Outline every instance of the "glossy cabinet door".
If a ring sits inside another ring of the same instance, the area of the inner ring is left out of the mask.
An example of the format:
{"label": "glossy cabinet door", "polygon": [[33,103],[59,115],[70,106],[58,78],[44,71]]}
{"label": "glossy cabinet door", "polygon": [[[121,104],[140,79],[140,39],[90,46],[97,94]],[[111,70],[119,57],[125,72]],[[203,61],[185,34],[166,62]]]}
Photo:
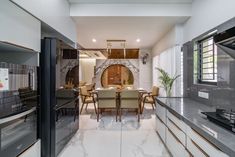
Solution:
{"label": "glossy cabinet door", "polygon": [[180,141],[185,147],[186,145],[186,134],[172,121],[168,118],[167,119],[167,126],[174,134]]}
{"label": "glossy cabinet door", "polygon": [[172,131],[168,129],[165,130],[167,130],[166,133],[166,144],[173,157],[190,157],[190,155],[185,148],[181,143],[179,139],[177,138],[176,137]]}
{"label": "glossy cabinet door", "polygon": [[41,25],[40,21],[25,11],[14,4],[8,0],[3,0],[5,1],[1,1],[0,10],[0,18],[1,24],[0,37],[0,41],[2,42],[9,43],[13,45],[15,45],[26,48],[33,51],[40,52],[41,40]]}
{"label": "glossy cabinet door", "polygon": [[224,153],[211,143],[190,127],[187,127],[187,134],[190,139],[202,150],[207,154],[209,155],[207,156],[216,157],[228,157],[228,155]]}
{"label": "glossy cabinet door", "polygon": [[184,132],[186,133],[187,129],[187,125],[181,120],[177,117],[172,114],[171,112],[167,111],[167,115],[168,119],[169,119],[178,127]]}
{"label": "glossy cabinet door", "polygon": [[156,113],[158,117],[162,120],[162,122],[166,124],[166,112],[167,112],[166,108],[157,103],[155,104],[157,104],[156,107]]}
{"label": "glossy cabinet door", "polygon": [[192,140],[188,137],[187,138],[187,148],[188,150],[193,156],[198,157],[208,157],[208,154],[204,153],[206,152],[204,151]]}
{"label": "glossy cabinet door", "polygon": [[166,141],[166,127],[164,123],[160,120],[158,116],[156,116],[156,130],[158,133],[161,139],[162,139],[165,144]]}

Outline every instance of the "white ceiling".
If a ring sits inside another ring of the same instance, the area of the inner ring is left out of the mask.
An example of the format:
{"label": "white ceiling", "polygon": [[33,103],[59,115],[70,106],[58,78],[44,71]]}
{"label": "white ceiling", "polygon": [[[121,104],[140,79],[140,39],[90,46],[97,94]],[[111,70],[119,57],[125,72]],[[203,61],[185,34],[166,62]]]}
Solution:
{"label": "white ceiling", "polygon": [[[172,28],[178,23],[182,23],[187,20],[187,17],[73,17],[77,25],[78,42],[82,47],[87,48],[91,48],[95,49],[98,48],[107,48],[106,40],[127,40],[127,48],[150,48],[161,38]],[[137,44],[136,40],[139,37],[141,41]],[[92,40],[94,38],[98,41],[95,43],[93,43]]]}
{"label": "white ceiling", "polygon": [[165,3],[192,3],[192,0],[67,0],[71,3],[75,3],[90,4],[148,4]]}

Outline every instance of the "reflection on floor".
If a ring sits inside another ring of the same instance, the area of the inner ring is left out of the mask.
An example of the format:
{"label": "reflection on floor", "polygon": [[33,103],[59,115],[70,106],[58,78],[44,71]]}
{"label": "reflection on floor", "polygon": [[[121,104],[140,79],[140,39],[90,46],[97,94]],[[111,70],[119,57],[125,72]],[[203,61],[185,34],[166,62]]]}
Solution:
{"label": "reflection on floor", "polygon": [[143,115],[142,114],[140,123],[137,122],[137,118],[135,113],[128,112],[124,112],[122,118],[122,122],[116,122],[115,118],[114,113],[108,112],[103,114],[99,122],[96,121],[96,116],[93,109],[88,107],[87,111],[84,111],[80,117],[80,129],[61,153],[58,157],[168,157],[169,155],[166,149],[159,138],[154,129],[155,127],[155,118],[154,113],[150,105],[146,105]]}

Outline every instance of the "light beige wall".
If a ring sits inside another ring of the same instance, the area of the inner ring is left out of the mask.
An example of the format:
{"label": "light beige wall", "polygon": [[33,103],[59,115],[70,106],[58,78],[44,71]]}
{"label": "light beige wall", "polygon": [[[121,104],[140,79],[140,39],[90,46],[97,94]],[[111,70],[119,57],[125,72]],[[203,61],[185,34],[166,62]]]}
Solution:
{"label": "light beige wall", "polygon": [[80,74],[81,76],[80,77],[81,79],[79,80],[84,81],[88,83],[92,83],[92,79],[94,76],[94,68],[96,64],[96,60],[94,59],[80,59],[80,68],[81,66],[80,71],[81,69]]}

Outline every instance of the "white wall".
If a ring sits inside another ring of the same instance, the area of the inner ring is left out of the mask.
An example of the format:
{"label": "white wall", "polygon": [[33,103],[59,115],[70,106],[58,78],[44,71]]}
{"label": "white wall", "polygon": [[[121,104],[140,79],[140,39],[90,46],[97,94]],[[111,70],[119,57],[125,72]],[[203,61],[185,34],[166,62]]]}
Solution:
{"label": "white wall", "polygon": [[[148,91],[151,91],[152,85],[152,63],[151,54],[151,50],[145,49],[144,49],[140,50],[139,69],[139,87],[144,89]],[[147,60],[146,64],[143,64],[142,61],[141,57],[146,54],[147,52],[149,55],[148,59]]]}
{"label": "white wall", "polygon": [[194,0],[192,4],[192,17],[185,23],[184,28],[184,43],[191,40],[196,37],[215,27],[232,18],[235,16],[235,0]]}
{"label": "white wall", "polygon": [[77,42],[76,26],[75,23],[70,16],[70,6],[67,0],[11,0],[13,1],[36,17],[50,26],[62,34],[66,37],[74,42]]}
{"label": "white wall", "polygon": [[81,74],[80,79],[80,81],[84,81],[88,83],[92,83],[92,79],[94,76],[94,68],[96,64],[96,60],[94,59],[80,59],[79,62],[81,69],[78,69],[82,71],[78,73]]}
{"label": "white wall", "polygon": [[71,4],[71,10],[70,15],[73,16],[190,16],[191,14],[191,4],[184,3],[180,4],[163,4],[165,3],[159,4],[79,4],[73,3],[75,4]]}

